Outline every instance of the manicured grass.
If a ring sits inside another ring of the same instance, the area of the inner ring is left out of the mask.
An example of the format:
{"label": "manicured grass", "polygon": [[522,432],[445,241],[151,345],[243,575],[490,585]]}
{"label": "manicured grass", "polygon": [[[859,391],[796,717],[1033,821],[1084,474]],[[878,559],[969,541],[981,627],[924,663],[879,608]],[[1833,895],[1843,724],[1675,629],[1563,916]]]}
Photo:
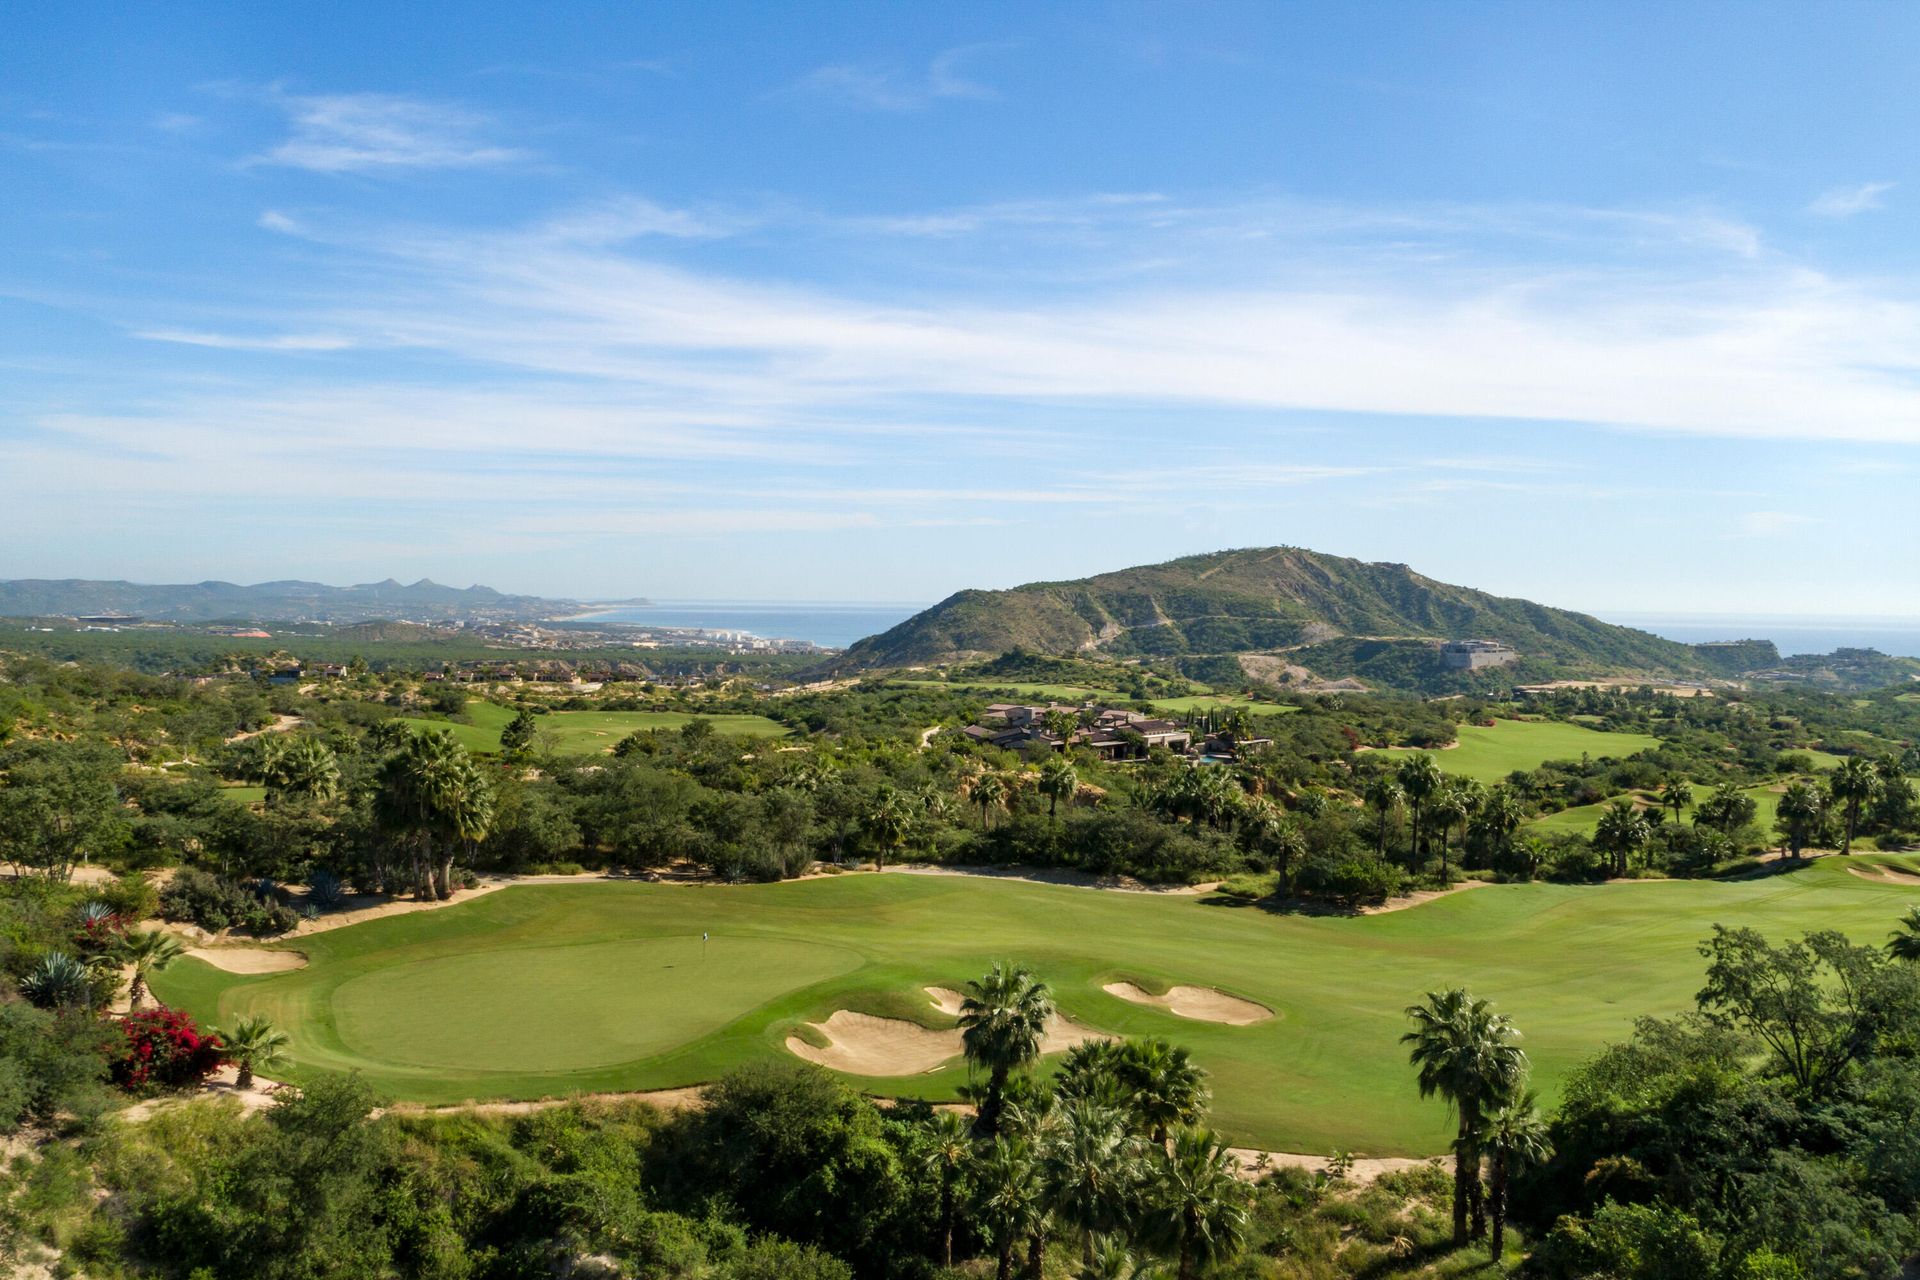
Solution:
{"label": "manicured grass", "polygon": [[1298,705],[1270,703],[1238,694],[1207,694],[1173,698],[1155,698],[1150,700],[1157,711],[1171,714],[1218,709],[1244,708],[1257,715],[1268,715],[1289,713],[1299,710]]}
{"label": "manicured grass", "polygon": [[[1517,1019],[1549,1103],[1569,1070],[1643,1016],[1688,1009],[1703,974],[1695,944],[1718,922],[1753,925],[1776,937],[1829,926],[1878,943],[1920,890],[1855,878],[1837,858],[1756,881],[1494,886],[1382,915],[1354,918],[1285,916],[1226,900],[1140,895],[963,877],[857,874],[777,885],[661,886],[623,883],[513,887],[460,905],[320,933],[289,944],[312,959],[306,970],[242,977],[187,958],[157,976],[158,996],[222,1026],[246,1012],[266,1013],[293,1035],[293,1080],[321,1071],[358,1070],[392,1096],[428,1102],[678,1086],[709,1080],[743,1061],[783,1055],[787,1035],[839,1008],[922,1009],[923,985],[957,985],[1010,956],[1038,968],[1069,1015],[1117,1035],[1165,1035],[1187,1045],[1212,1075],[1218,1121],[1238,1142],[1283,1150],[1423,1154],[1444,1151],[1449,1129],[1443,1106],[1419,1099],[1400,1044],[1404,1007],[1432,989],[1463,983]],[[1274,1008],[1273,1020],[1239,1028],[1194,1021],[1108,996],[1101,985],[1121,977],[1156,988],[1175,982],[1214,986]],[[924,1076],[856,1081],[876,1093],[951,1099],[966,1074],[954,1064]]]}
{"label": "manicured grass", "polygon": [[[788,735],[789,729],[763,716],[746,714],[703,714],[676,712],[616,712],[560,711],[536,718],[538,733],[551,736],[555,751],[563,755],[588,755],[602,753],[631,733],[646,730],[677,730],[695,720],[710,722],[720,737],[775,737]],[[475,752],[499,752],[501,732],[517,713],[496,703],[470,703],[465,711],[475,723],[433,719],[407,721],[414,726],[451,729],[464,747]]]}
{"label": "manicured grass", "polygon": [[981,681],[896,680],[895,684],[911,687],[932,688],[986,694],[1006,694],[1018,697],[1077,705],[1091,698],[1122,704],[1132,701],[1130,696],[1113,691],[1078,685],[1012,681],[1004,682]]}
{"label": "manicured grass", "polygon": [[[1537,819],[1527,825],[1526,831],[1542,834],[1575,833],[1589,837],[1593,835],[1604,812],[1616,796],[1607,801],[1570,808]],[[1756,802],[1755,826],[1765,839],[1772,840],[1780,793],[1774,789],[1775,784],[1759,784],[1742,790]],[[1659,793],[1653,790],[1626,793],[1651,808],[1659,808]],[[1711,795],[1713,788],[1696,783],[1690,785],[1696,804]],[[1691,809],[1681,817],[1683,822],[1691,820]]]}
{"label": "manicured grass", "polygon": [[[1530,770],[1549,760],[1578,760],[1583,756],[1623,759],[1659,745],[1659,740],[1646,734],[1604,732],[1581,725],[1554,721],[1496,720],[1492,727],[1460,725],[1457,747],[1432,753],[1442,772],[1488,783],[1498,782],[1516,770]],[[1413,749],[1394,748],[1388,754],[1401,755]]]}
{"label": "manicured grass", "polygon": [[267,788],[263,785],[242,784],[221,786],[219,793],[222,799],[241,806],[245,806],[265,801]]}

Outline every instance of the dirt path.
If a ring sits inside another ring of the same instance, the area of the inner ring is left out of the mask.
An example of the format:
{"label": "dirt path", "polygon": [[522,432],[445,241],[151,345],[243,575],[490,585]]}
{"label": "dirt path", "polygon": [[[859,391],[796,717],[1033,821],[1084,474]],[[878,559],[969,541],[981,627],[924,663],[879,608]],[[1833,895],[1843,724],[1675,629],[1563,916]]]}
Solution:
{"label": "dirt path", "polygon": [[302,726],[306,723],[303,717],[287,714],[276,715],[274,723],[255,730],[241,732],[228,737],[225,741],[230,744],[249,740],[263,734],[287,732]]}

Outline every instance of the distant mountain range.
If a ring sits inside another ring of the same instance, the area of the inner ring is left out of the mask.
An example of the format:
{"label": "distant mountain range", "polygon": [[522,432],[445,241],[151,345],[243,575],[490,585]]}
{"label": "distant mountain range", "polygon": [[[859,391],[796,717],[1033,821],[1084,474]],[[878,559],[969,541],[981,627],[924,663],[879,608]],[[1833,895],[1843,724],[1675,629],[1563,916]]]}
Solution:
{"label": "distant mountain range", "polygon": [[[1356,678],[1370,684],[1435,691],[1486,683],[1587,674],[1641,673],[1678,678],[1729,677],[1780,666],[1780,655],[1768,640],[1693,646],[1575,612],[1440,582],[1400,564],[1371,563],[1288,546],[1217,552],[1065,582],[1038,582],[1002,591],[964,590],[881,634],[859,641],[832,665],[840,671],[965,663],[1021,650],[1036,654],[1169,659],[1194,678],[1230,683],[1237,679],[1305,686]],[[1494,640],[1519,651],[1518,661],[1486,673],[1451,669],[1437,641]]]}
{"label": "distant mountain range", "polygon": [[131,617],[174,622],[245,621],[316,621],[347,623],[381,619],[436,621],[544,619],[582,610],[580,602],[504,594],[486,586],[453,588],[424,579],[405,585],[394,580],[340,587],[294,579],[246,585],[215,581],[186,584],[139,584],[125,581],[24,579],[0,582],[0,617]]}

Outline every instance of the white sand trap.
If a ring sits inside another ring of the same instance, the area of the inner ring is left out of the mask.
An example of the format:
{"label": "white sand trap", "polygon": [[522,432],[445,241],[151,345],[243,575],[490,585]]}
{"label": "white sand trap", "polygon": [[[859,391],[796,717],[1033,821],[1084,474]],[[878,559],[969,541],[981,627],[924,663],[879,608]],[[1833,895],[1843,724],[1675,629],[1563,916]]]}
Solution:
{"label": "white sand trap", "polygon": [[[830,1040],[827,1048],[818,1047],[795,1035],[785,1040],[788,1050],[808,1061],[849,1074],[871,1076],[902,1076],[922,1074],[936,1070],[963,1054],[962,1032],[957,1028],[934,1030],[904,1020],[879,1017],[847,1010],[837,1010],[823,1023],[807,1024]],[[1055,1013],[1049,1021],[1040,1047],[1043,1054],[1059,1053],[1085,1042],[1113,1038]]]}
{"label": "white sand trap", "polygon": [[245,947],[190,948],[184,954],[203,961],[227,972],[252,975],[292,971],[307,967],[308,958],[299,952]]}
{"label": "white sand trap", "polygon": [[1180,1017],[1237,1026],[1253,1024],[1271,1018],[1274,1012],[1265,1006],[1209,988],[1179,985],[1170,987],[1164,995],[1155,995],[1129,981],[1104,984],[1103,991],[1133,1003],[1161,1008]]}

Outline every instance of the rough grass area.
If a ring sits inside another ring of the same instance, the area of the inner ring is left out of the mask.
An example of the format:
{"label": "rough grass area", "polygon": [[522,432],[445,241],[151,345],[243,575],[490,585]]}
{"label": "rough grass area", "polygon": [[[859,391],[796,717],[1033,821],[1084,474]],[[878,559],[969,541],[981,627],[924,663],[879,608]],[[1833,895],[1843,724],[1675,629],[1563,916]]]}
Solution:
{"label": "rough grass area", "polygon": [[[1540,834],[1579,834],[1591,838],[1597,829],[1601,817],[1614,800],[1625,798],[1633,800],[1638,808],[1660,808],[1660,793],[1656,791],[1635,791],[1598,803],[1574,807],[1540,817],[1527,825],[1526,830]],[[1782,784],[1760,784],[1742,789],[1744,794],[1756,802],[1756,814],[1752,823],[1763,839],[1772,842]],[[1690,787],[1696,804],[1712,795],[1714,788],[1696,783]],[[1691,822],[1692,814],[1691,809],[1682,815],[1682,823]]]}
{"label": "rough grass area", "polygon": [[[1658,745],[1659,740],[1647,734],[1606,732],[1576,724],[1554,721],[1497,720],[1491,727],[1460,725],[1457,747],[1433,753],[1442,772],[1488,783],[1498,782],[1516,770],[1531,770],[1550,760],[1579,760],[1583,757],[1625,759]],[[1393,748],[1386,754],[1401,755],[1413,749]]]}
{"label": "rough grass area", "polygon": [[[776,737],[788,735],[790,729],[760,715],[638,711],[619,712],[559,711],[537,717],[538,733],[551,739],[555,752],[564,755],[600,755],[630,733],[648,730],[677,730],[696,719],[711,723],[717,735],[729,737]],[[473,702],[465,710],[473,723],[436,719],[419,719],[406,722],[417,727],[450,729],[467,750],[483,753],[499,752],[501,732],[516,714],[512,709],[491,703]]]}
{"label": "rough grass area", "polygon": [[[783,1055],[788,1034],[841,1008],[930,1011],[923,987],[960,985],[998,958],[1017,957],[1041,971],[1068,1016],[1110,1034],[1164,1034],[1188,1045],[1213,1076],[1218,1120],[1239,1143],[1283,1150],[1423,1155],[1446,1150],[1445,1109],[1419,1100],[1399,1042],[1403,1008],[1434,988],[1462,982],[1517,1019],[1548,1102],[1574,1064],[1627,1033],[1635,1016],[1688,1009],[1703,975],[1696,944],[1716,923],[1751,924],[1777,937],[1830,926],[1877,943],[1920,896],[1920,887],[1853,876],[1838,858],[1789,874],[1742,882],[1661,881],[1602,886],[1500,885],[1377,916],[1285,916],[1227,897],[1176,898],[964,877],[859,874],[769,885],[662,886],[626,883],[519,886],[441,910],[401,915],[298,939],[311,965],[295,972],[248,977],[182,959],[155,979],[160,998],[223,1026],[249,1012],[266,1013],[293,1035],[295,1080],[315,1071],[359,1070],[391,1096],[425,1103],[692,1085],[749,1059]],[[1121,976],[1146,984],[1217,986],[1274,1009],[1274,1019],[1245,1027],[1208,1024],[1124,1001],[1100,989]],[[958,1062],[929,1075],[859,1081],[877,1093],[951,1099],[967,1076]]]}

